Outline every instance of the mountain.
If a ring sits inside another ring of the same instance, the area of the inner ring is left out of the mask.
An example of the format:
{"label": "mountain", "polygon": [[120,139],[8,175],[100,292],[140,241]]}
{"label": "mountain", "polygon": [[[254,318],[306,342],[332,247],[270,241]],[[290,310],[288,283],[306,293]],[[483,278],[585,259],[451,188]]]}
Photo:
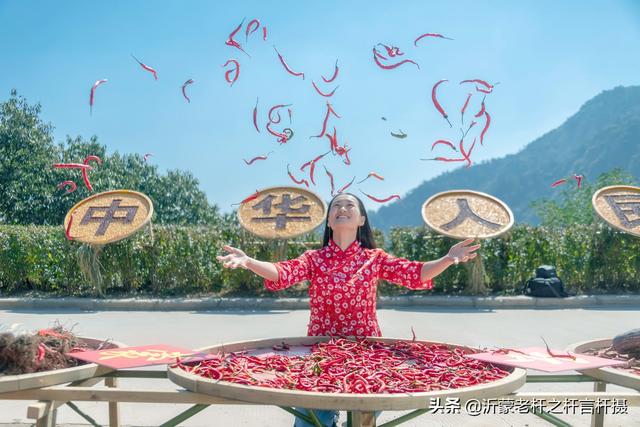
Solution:
{"label": "mountain", "polygon": [[549,185],[556,180],[576,173],[584,175],[586,180],[594,180],[602,173],[618,167],[636,177],[640,177],[640,86],[618,87],[603,92],[585,103],[578,112],[569,118],[560,126],[528,144],[518,153],[477,164],[467,169],[463,167],[442,174],[419,185],[400,200],[369,214],[374,227],[387,231],[393,226],[414,226],[422,224],[420,209],[425,200],[435,193],[453,189],[467,189],[484,192],[497,197],[509,205],[513,212],[517,223],[539,224],[539,220],[529,206],[532,201],[540,199],[551,199],[559,194]]}

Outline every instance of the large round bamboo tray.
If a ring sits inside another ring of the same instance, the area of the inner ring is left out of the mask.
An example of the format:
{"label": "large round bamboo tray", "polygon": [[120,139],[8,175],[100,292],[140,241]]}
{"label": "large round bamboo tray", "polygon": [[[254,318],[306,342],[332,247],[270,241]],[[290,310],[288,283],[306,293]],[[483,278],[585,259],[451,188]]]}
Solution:
{"label": "large round bamboo tray", "polygon": [[[526,370],[506,367],[502,368],[511,372],[507,377],[490,383],[451,390],[414,393],[378,394],[327,393],[274,389],[236,384],[225,381],[207,379],[187,372],[179,368],[168,366],[168,378],[173,382],[191,391],[240,401],[271,405],[358,411],[393,410],[405,410],[429,407],[430,398],[458,397],[462,402],[474,398],[487,398],[496,397],[511,393],[524,385],[526,378]],[[254,351],[271,350],[271,346],[283,343],[283,338],[276,338],[232,343],[205,347],[198,350],[207,353],[232,352],[246,350]],[[305,345],[328,341],[331,337],[314,336],[285,338],[285,342],[291,346]],[[387,343],[392,343],[399,340],[394,338],[366,338]],[[419,341],[431,344],[442,344],[426,341]],[[463,347],[463,346],[447,344],[451,347]]]}
{"label": "large round bamboo tray", "polygon": [[[11,392],[44,387],[82,380],[103,375],[114,370],[111,368],[98,365],[94,363],[90,363],[69,368],[25,374],[15,375],[0,376],[0,393]],[[99,344],[105,340],[94,339],[96,338],[81,337],[80,339],[90,346],[94,346]],[[103,348],[116,348],[125,347],[124,343],[112,342]]]}
{"label": "large round bamboo tray", "polygon": [[[634,389],[640,391],[640,376],[635,374],[611,367],[604,367],[602,368],[580,370],[581,373],[606,382]],[[597,340],[587,341],[570,345],[567,349],[567,351],[580,354],[590,350],[600,350],[611,346],[612,339],[601,339]]]}

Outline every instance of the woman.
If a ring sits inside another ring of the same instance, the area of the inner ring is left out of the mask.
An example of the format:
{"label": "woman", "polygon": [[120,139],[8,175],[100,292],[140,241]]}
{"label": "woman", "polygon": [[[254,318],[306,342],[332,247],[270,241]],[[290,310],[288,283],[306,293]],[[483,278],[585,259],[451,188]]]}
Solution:
{"label": "woman", "polygon": [[[216,257],[227,268],[242,268],[250,270],[265,279],[265,287],[272,291],[284,289],[303,281],[312,281],[309,288],[310,304],[310,320],[308,327],[308,336],[382,336],[376,314],[376,294],[378,278],[415,290],[432,288],[432,278],[438,275],[451,265],[476,258],[479,245],[470,246],[474,239],[468,239],[451,247],[447,255],[437,260],[427,262],[413,261],[395,257],[376,247],[364,205],[358,197],[347,192],[334,197],[328,207],[322,249],[308,250],[296,259],[273,263],[256,260],[247,256],[242,250],[228,246],[223,247],[230,254]],[[337,420],[337,411],[314,411],[323,425],[332,426]],[[297,418],[294,426],[299,427],[310,425]]]}

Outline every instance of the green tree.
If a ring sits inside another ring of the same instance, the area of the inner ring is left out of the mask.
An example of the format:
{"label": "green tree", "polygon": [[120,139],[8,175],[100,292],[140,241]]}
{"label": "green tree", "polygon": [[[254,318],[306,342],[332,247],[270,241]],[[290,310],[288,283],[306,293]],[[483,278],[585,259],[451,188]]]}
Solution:
{"label": "green tree", "polygon": [[[40,104],[30,105],[13,90],[8,101],[0,103],[0,224],[28,224],[51,225],[61,224],[66,213],[74,204],[90,195],[82,180],[80,171],[72,169],[53,169],[53,163],[82,162],[89,155],[97,155],[103,160],[102,165],[92,164],[95,168],[88,173],[95,192],[117,189],[126,189],[139,191],[148,195],[154,203],[154,222],[164,224],[213,224],[221,220],[217,206],[209,204],[205,194],[199,188],[199,181],[190,173],[171,169],[165,174],[159,173],[157,166],[148,163],[138,154],[107,153],[107,147],[99,143],[95,136],[86,141],[80,136],[74,138],[68,137],[64,143],[55,144],[52,135],[53,126],[40,119]],[[71,180],[77,183],[77,192],[66,195],[55,187],[64,180]]]}
{"label": "green tree", "polygon": [[602,187],[614,185],[637,185],[633,176],[622,169],[616,168],[599,176],[595,182],[591,182],[587,179],[583,180],[582,188],[577,189],[574,181],[564,185],[560,195],[559,200],[553,200],[545,199],[532,202],[530,206],[535,210],[536,214],[540,217],[543,226],[556,227],[565,227],[576,224],[582,224],[589,225],[593,224],[596,218],[596,214],[592,206],[592,197],[595,192]]}

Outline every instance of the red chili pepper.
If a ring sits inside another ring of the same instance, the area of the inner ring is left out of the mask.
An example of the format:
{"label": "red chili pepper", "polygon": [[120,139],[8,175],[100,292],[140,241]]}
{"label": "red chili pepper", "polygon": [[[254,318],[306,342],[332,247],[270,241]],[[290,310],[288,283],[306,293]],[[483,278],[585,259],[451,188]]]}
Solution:
{"label": "red chili pepper", "polygon": [[362,193],[370,199],[377,202],[382,203],[384,203],[394,199],[400,199],[400,196],[396,194],[394,194],[386,198],[382,199],[372,196],[360,190]]}
{"label": "red chili pepper", "polygon": [[61,182],[57,186],[58,190],[62,189],[67,186],[70,186],[63,195],[67,195],[77,190],[77,184],[73,181],[69,180]]}
{"label": "red chili pepper", "polygon": [[465,161],[465,159],[463,158],[461,159],[457,158],[451,159],[453,158],[435,157],[437,158],[422,159],[422,158],[419,160],[431,160],[447,162],[456,162]]}
{"label": "red chili pepper", "polygon": [[560,179],[551,184],[551,187],[554,188],[558,186],[567,182],[567,180],[565,179]]}
{"label": "red chili pepper", "polygon": [[339,72],[338,61],[338,59],[336,59],[334,71],[333,76],[328,79],[323,76],[320,77],[326,82],[324,83],[330,83],[334,81],[337,77]]}
{"label": "red chili pepper", "polygon": [[355,184],[359,184],[367,180],[368,178],[373,177],[379,180],[384,180],[384,177],[374,172],[370,172],[365,179],[361,180]]}
{"label": "red chili pepper", "polygon": [[[335,111],[331,105],[327,101],[327,111],[325,117],[323,121],[323,125],[321,133],[318,135],[312,136],[309,138],[319,138],[325,135],[326,131],[327,124],[329,117],[330,114],[334,114],[333,115],[338,118],[342,118]],[[334,129],[334,135],[335,133],[335,127]]]}
{"label": "red chili pepper", "polygon": [[[240,69],[240,65],[237,60],[233,59],[229,59],[222,67],[226,67],[228,64],[232,63],[235,67],[225,72],[225,80],[232,86],[238,78],[239,77]],[[230,77],[231,73],[235,73],[234,74],[233,78]]]}
{"label": "red chili pepper", "polygon": [[87,169],[91,170],[93,168],[92,167],[86,164],[72,163],[62,163],[60,164],[54,164],[53,166],[54,168],[63,169]]}
{"label": "red chili pepper", "polygon": [[288,115],[290,124],[292,123],[292,111],[289,107],[287,110],[288,111]]}
{"label": "red chili pepper", "polygon": [[245,159],[242,160],[248,165],[250,165],[254,163],[255,161],[260,160],[265,160],[269,157],[267,156],[272,153],[272,151],[265,155],[257,156],[253,158],[248,161]]}
{"label": "red chili pepper", "polygon": [[441,39],[453,40],[452,38],[446,37],[440,34],[436,33],[426,33],[417,37],[414,41],[414,46],[418,47],[417,46],[417,42],[423,38],[428,37],[443,38]]}
{"label": "red chili pepper", "polygon": [[336,192],[339,194],[343,192],[349,187],[352,185],[355,179],[355,175],[352,180]]}
{"label": "red chili pepper", "polygon": [[139,60],[132,54],[131,55],[138,64],[145,70],[153,74],[154,79],[156,80],[158,79],[156,70],[154,68],[150,67],[143,63]]}
{"label": "red chili pepper", "polygon": [[291,165],[287,164],[287,172],[292,181],[299,185],[301,184],[305,184],[308,188],[309,186],[308,181],[304,180],[306,179],[297,180],[290,170],[290,166]]}
{"label": "red chili pepper", "polygon": [[42,343],[41,342],[38,346],[37,360],[38,362],[42,362],[44,360],[45,354],[45,349],[43,346],[45,345]]}
{"label": "red chili pepper", "polygon": [[94,96],[96,88],[102,84],[106,83],[109,81],[107,79],[103,79],[95,82],[91,89],[90,96],[90,116],[92,113],[92,108],[94,104]]}
{"label": "red chili pepper", "polygon": [[143,157],[143,160],[146,162],[148,159],[148,157],[153,156],[153,153],[145,153]]}
{"label": "red chili pepper", "polygon": [[401,56],[405,54],[404,53],[400,51],[399,47],[393,46],[388,46],[384,44],[380,43],[379,42],[376,46],[380,45],[380,46],[384,47],[389,57]]}
{"label": "red chili pepper", "polygon": [[267,39],[267,27],[265,26],[263,26],[263,41],[266,41]]}
{"label": "red chili pepper", "polygon": [[[83,167],[82,172],[82,176],[85,184],[88,190],[92,193],[93,189],[90,183],[88,176],[87,169]],[[84,165],[88,165],[90,161],[94,161],[96,162],[100,165],[102,164],[102,160],[97,156],[93,155],[88,155],[85,159],[83,163]]]}
{"label": "red chili pepper", "polygon": [[256,199],[260,196],[260,193],[257,189],[256,192],[253,194],[244,199],[239,203],[232,204],[232,206],[237,205],[241,205],[249,202]]}
{"label": "red chili pepper", "polygon": [[493,89],[486,90],[481,88],[478,86],[476,86],[476,91],[487,94],[493,93],[492,92]]}
{"label": "red chili pepper", "polygon": [[485,135],[489,128],[491,122],[491,118],[488,112],[489,111],[484,110],[486,111],[484,112],[486,120],[485,125],[480,135],[480,141],[481,145],[483,144],[483,140]]}
{"label": "red chili pepper", "polygon": [[387,65],[380,62],[380,58],[384,58],[384,56],[380,55],[375,46],[373,48],[373,53],[374,53],[373,57],[374,61],[379,67],[383,69],[388,70],[394,69],[406,63],[411,63],[415,65],[420,69],[420,67],[415,61],[407,59],[401,61],[393,64]]}
{"label": "red chili pepper", "polygon": [[288,73],[294,76],[300,76],[304,79],[304,73],[302,72],[296,72],[291,69],[285,61],[281,54],[278,51],[274,45],[273,47],[276,52],[281,63],[285,69]]}
{"label": "red chili pepper", "polygon": [[287,134],[278,132],[273,130],[270,128],[271,122],[267,123],[266,128],[270,134],[274,135],[274,136],[278,137],[278,142],[282,144],[287,142],[289,138]]}
{"label": "red chili pepper", "polygon": [[[271,108],[268,113],[268,118],[270,123],[274,124],[278,124],[281,120],[281,118],[278,111],[277,110],[281,108],[287,107],[293,105],[291,104],[278,104],[271,107]],[[277,121],[272,117],[274,111],[276,111],[278,115],[278,119]]]}
{"label": "red chili pepper", "polygon": [[460,84],[467,83],[476,83],[480,84],[484,86],[488,89],[492,89],[494,86],[483,80],[479,79],[471,79],[469,80],[464,80],[460,82]]}
{"label": "red chili pepper", "polygon": [[327,152],[320,155],[319,155],[313,159],[305,163],[300,167],[300,171],[304,171],[305,168],[310,165],[317,162],[318,161],[326,155],[330,153],[332,151],[327,151]]}
{"label": "red chili pepper", "polygon": [[340,87],[339,85],[330,92],[328,93],[323,93],[317,86],[313,80],[312,83],[312,84],[317,93],[324,97],[329,97],[333,96],[336,90]]}
{"label": "red chili pepper", "polygon": [[70,241],[74,239],[73,238],[70,233],[75,213],[75,210],[70,216],[69,221],[66,228],[65,233],[66,238]]}
{"label": "red chili pepper", "polygon": [[324,168],[326,173],[329,177],[330,179],[331,191],[331,195],[333,198],[334,194],[334,178],[333,176],[326,167],[326,166],[323,165]]}
{"label": "red chili pepper", "polygon": [[259,99],[260,98],[257,98],[255,106],[253,110],[253,116],[252,114],[253,119],[253,123],[255,128],[258,133],[260,133],[260,130],[257,123],[257,110]]}
{"label": "red chili pepper", "polygon": [[447,140],[436,140],[432,145],[431,150],[432,152],[435,147],[435,146],[441,144],[446,145],[453,149],[454,151],[458,151],[457,150],[454,144],[451,142]]}
{"label": "red chili pepper", "polygon": [[[348,154],[351,149],[350,147],[349,149],[345,150],[344,153],[344,157],[345,157],[344,161],[343,161],[345,165],[350,165],[351,163],[350,159],[349,158]],[[346,145],[345,146],[346,148]]]}
{"label": "red chili pepper", "polygon": [[481,108],[479,112],[475,114],[474,118],[475,117],[480,117],[484,114],[486,109],[485,104],[485,102],[486,94],[481,103]]}
{"label": "red chili pepper", "polygon": [[243,19],[239,25],[229,34],[228,38],[225,42],[226,45],[237,48],[248,56],[250,57],[250,56],[247,52],[243,50],[240,44],[235,40],[234,39],[235,36],[242,26],[246,18],[243,18]]}
{"label": "red chili pepper", "polygon": [[[254,33],[260,27],[260,23],[258,19],[254,19],[248,23],[246,27],[245,34],[245,42],[249,41],[247,40],[249,35]],[[255,28],[250,28],[255,24]]]}
{"label": "red chili pepper", "polygon": [[583,175],[578,175],[574,174],[573,177],[577,182],[577,186],[579,190],[581,187],[582,180],[584,179]]}
{"label": "red chili pepper", "polygon": [[188,80],[184,82],[181,89],[182,89],[182,93],[184,98],[186,99],[189,104],[190,102],[190,98],[187,96],[186,91],[186,86],[190,85],[194,83],[194,80],[192,79],[188,79]]}
{"label": "red chili pepper", "polygon": [[471,166],[472,162],[470,158],[471,153],[474,147],[476,142],[476,138],[474,138],[474,140],[469,150],[469,152],[465,152],[463,144],[464,138],[460,140],[460,150],[463,156],[464,160],[468,161],[467,162],[467,168]]}
{"label": "red chili pepper", "polygon": [[472,93],[468,93],[468,95],[464,104],[461,110],[461,123],[464,124],[464,114],[469,103]]}
{"label": "red chili pepper", "polygon": [[550,349],[546,341],[542,336],[541,338],[545,344],[547,353],[552,357],[561,358],[568,358],[574,360],[576,360],[576,356],[569,353],[565,354],[554,354]]}
{"label": "red chili pepper", "polygon": [[437,99],[436,92],[439,85],[443,83],[449,81],[445,79],[443,79],[439,81],[433,86],[431,95],[432,101],[435,107],[440,113],[449,124],[451,128],[452,126],[448,118],[448,116],[440,104]]}

